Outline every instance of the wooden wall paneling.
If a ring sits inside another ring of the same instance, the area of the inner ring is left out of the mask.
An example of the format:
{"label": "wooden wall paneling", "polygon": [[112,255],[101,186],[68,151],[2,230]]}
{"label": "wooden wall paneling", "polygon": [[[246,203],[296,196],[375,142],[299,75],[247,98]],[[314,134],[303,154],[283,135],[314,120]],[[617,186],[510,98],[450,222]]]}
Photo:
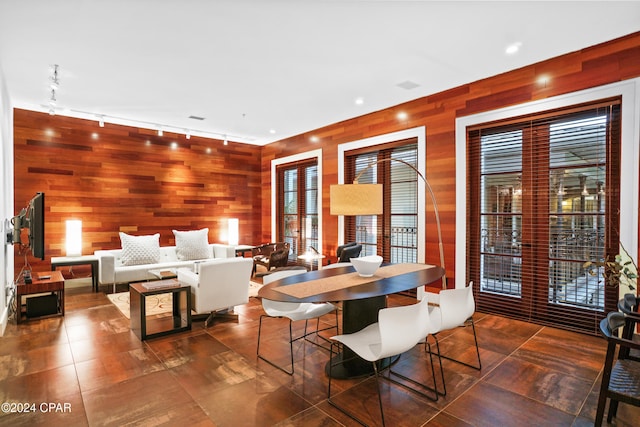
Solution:
{"label": "wooden wall paneling", "polygon": [[[261,228],[260,151],[258,147],[230,142],[226,147],[220,141],[192,136],[189,141],[182,135],[166,133],[160,138],[151,130],[108,124],[101,129],[96,122],[15,109],[14,128],[15,206],[18,211],[38,191],[45,191],[46,213],[45,218],[46,258],[44,262],[27,257],[34,270],[48,270],[50,257],[64,255],[65,219],[78,218],[83,220],[83,254],[92,254],[96,249],[120,248],[119,231],[135,234],[160,233],[162,246],[175,244],[172,229],[186,230],[209,227],[209,242],[225,242],[227,237],[227,218],[240,218],[240,242],[251,244],[254,236]],[[24,258],[16,253],[16,273],[23,267]]]}

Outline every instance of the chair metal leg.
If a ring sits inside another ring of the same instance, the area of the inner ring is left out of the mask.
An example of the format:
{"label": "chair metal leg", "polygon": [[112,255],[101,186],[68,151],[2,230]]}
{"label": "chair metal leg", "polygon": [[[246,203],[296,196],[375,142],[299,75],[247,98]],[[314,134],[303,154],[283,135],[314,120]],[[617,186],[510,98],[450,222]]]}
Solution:
{"label": "chair metal leg", "polygon": [[[381,393],[382,395],[379,378],[383,378],[412,392],[418,395],[433,401],[437,401],[439,397],[435,375],[435,370],[432,357],[430,354],[431,364],[431,368],[434,384],[434,389],[431,388],[399,373],[392,371],[391,366],[388,367],[388,376],[380,375],[377,364],[378,361],[372,363],[374,371],[380,411],[383,426],[386,426],[385,421]],[[328,403],[359,423],[364,426],[368,425],[356,416],[344,408],[338,405],[331,397],[332,368],[347,361],[354,359],[358,357],[353,357],[346,360],[342,360],[335,363],[329,362],[329,376],[328,393],[327,397]],[[391,375],[396,376],[421,388],[434,393],[434,396],[430,396],[424,393],[419,390],[404,383],[391,378]],[[339,343],[332,342],[330,349],[330,355],[333,360],[334,350],[333,352],[334,345],[339,348]],[[442,373],[442,365],[440,361],[440,367]]]}
{"label": "chair metal leg", "polygon": [[335,310],[335,319],[336,323],[335,326],[330,326],[326,328],[319,329],[319,318],[316,318],[317,323],[316,326],[316,331],[307,333],[307,323],[305,320],[305,326],[304,335],[296,339],[304,338],[308,342],[312,344],[322,348],[328,351],[331,349],[322,345],[307,338],[310,334],[311,335],[315,334],[317,338],[319,338],[326,342],[326,343],[331,344],[330,340],[320,335],[319,336],[319,332],[327,330],[336,329],[336,334],[340,333],[339,332],[338,327],[338,319],[337,310]]}
{"label": "chair metal leg", "polygon": [[[479,349],[476,332],[475,328],[475,324],[472,318],[468,319],[472,326],[476,352],[477,356],[478,364],[477,366],[455,359],[451,357],[439,354],[439,357],[452,361],[477,370],[481,370],[482,365],[481,364]],[[438,342],[437,334],[432,334],[437,344]],[[439,352],[439,343],[437,346],[438,354]],[[427,350],[425,344],[425,352]]]}
{"label": "chair metal leg", "polygon": [[355,359],[355,357],[340,361],[336,363],[332,363],[333,356],[339,353],[333,351],[334,346],[340,347],[340,344],[336,342],[332,342],[330,348],[329,373],[328,393],[327,398],[328,403],[363,426],[367,426],[367,424],[352,413],[337,404],[331,397],[331,387],[333,375],[332,368],[347,361]]}
{"label": "chair metal leg", "polygon": [[293,352],[293,340],[291,339],[292,335],[292,323],[289,319],[289,329],[290,337],[289,341],[290,353],[290,359],[291,369],[290,371],[278,365],[261,355],[259,350],[260,348],[261,330],[263,317],[272,317],[265,315],[261,315],[259,323],[258,339],[257,348],[257,356],[261,359],[273,366],[289,375],[293,375],[294,371]]}
{"label": "chair metal leg", "polygon": [[383,427],[385,427],[385,421],[383,408],[381,394],[381,389],[379,379],[379,375],[376,361],[372,363],[373,366],[376,384],[376,387],[378,396],[379,408],[380,410],[382,423]]}
{"label": "chair metal leg", "polygon": [[[444,372],[438,342],[436,337],[437,356],[439,362],[441,377],[443,386],[443,390],[441,393],[438,389],[435,373],[435,371],[433,359],[433,355],[431,351],[430,345],[426,339],[425,342],[425,349],[428,347],[427,353],[429,354],[432,373],[433,383],[434,381],[434,386],[433,390],[437,395],[442,396],[446,396],[446,384],[444,376]],[[426,386],[423,387],[427,388]]]}

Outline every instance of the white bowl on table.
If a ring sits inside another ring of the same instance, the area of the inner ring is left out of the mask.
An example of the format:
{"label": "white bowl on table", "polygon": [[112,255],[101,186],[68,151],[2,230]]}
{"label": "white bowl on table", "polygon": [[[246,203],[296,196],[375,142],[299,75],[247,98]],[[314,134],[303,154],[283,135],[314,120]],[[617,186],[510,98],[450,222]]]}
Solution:
{"label": "white bowl on table", "polygon": [[361,277],[370,277],[374,275],[374,274],[380,266],[383,260],[382,256],[374,255],[360,257],[354,258],[350,258],[350,262],[352,263],[354,267]]}

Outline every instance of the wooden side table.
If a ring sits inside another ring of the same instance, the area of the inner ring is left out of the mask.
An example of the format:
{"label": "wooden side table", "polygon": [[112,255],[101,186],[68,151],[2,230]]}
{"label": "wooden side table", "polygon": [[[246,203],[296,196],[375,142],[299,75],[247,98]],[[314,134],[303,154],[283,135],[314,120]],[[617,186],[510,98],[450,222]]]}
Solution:
{"label": "wooden side table", "polygon": [[[130,284],[130,316],[131,328],[136,335],[142,340],[158,337],[173,333],[191,330],[192,321],[191,314],[191,285],[181,285],[176,279],[134,283]],[[146,318],[146,297],[154,295],[172,293],[172,317]]]}
{"label": "wooden side table", "polygon": [[64,316],[65,311],[64,302],[64,279],[60,271],[53,271],[49,272],[32,273],[33,279],[32,284],[18,283],[16,287],[16,322],[19,323],[27,319],[26,314],[26,305],[23,311],[22,300],[22,296],[51,292],[57,296],[57,313],[33,318],[43,318],[55,316]]}
{"label": "wooden side table", "polygon": [[92,284],[94,292],[98,292],[99,288],[98,284],[99,264],[98,257],[93,255],[84,255],[86,256],[66,257],[51,257],[51,267],[52,271],[55,271],[57,267],[65,266],[84,265],[91,264]]}

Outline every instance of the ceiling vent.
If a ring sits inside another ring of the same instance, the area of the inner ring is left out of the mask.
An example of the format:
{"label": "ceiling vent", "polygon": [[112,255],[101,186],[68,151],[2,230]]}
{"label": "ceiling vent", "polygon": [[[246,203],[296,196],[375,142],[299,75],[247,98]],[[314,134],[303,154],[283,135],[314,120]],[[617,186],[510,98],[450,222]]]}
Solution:
{"label": "ceiling vent", "polygon": [[204,119],[206,118],[197,116],[191,115],[187,118],[197,120],[203,121],[201,120],[206,120]]}
{"label": "ceiling vent", "polygon": [[396,85],[399,87],[408,90],[414,89],[420,86],[420,85],[414,82],[410,81],[405,81]]}

